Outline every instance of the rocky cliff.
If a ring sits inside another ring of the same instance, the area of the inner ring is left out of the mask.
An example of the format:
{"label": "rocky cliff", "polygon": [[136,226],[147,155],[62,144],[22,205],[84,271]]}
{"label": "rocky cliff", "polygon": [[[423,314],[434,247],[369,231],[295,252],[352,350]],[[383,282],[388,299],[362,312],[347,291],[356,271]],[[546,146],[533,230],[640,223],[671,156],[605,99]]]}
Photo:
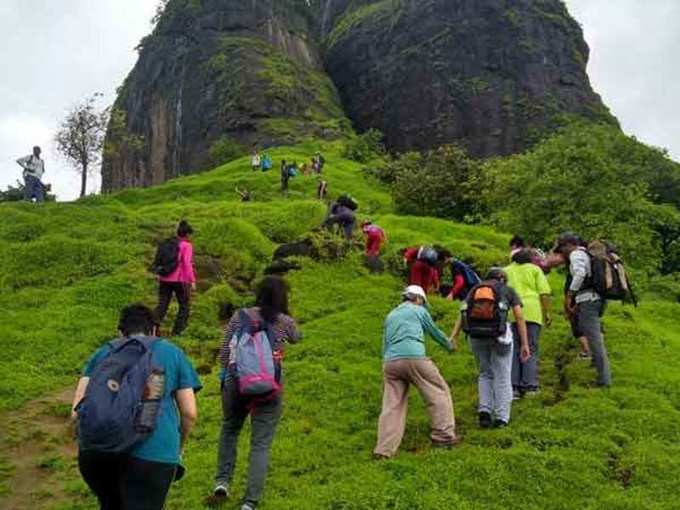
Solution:
{"label": "rocky cliff", "polygon": [[[445,143],[459,143],[477,157],[518,152],[560,113],[573,113],[615,122],[589,84],[586,68],[589,53],[580,28],[558,0],[170,0],[154,32],[141,42],[139,61],[121,88],[115,107],[125,114],[124,135],[112,129],[109,134],[110,147],[103,166],[103,191],[155,184],[179,175],[211,167],[210,148],[219,140],[229,139],[246,147],[285,144],[307,136],[332,138],[341,135],[348,127],[345,114],[359,131],[374,127],[384,132],[388,148],[398,150],[427,148]],[[127,134],[143,137],[143,143],[135,145],[125,142]]]}

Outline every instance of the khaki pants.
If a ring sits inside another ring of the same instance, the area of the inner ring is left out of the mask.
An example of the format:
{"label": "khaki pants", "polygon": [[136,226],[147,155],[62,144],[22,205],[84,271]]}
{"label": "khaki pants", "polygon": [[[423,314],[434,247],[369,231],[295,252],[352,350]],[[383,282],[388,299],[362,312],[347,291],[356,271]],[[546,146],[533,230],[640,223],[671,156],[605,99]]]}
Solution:
{"label": "khaki pants", "polygon": [[384,363],[384,388],[382,412],[379,421],[377,444],[374,451],[375,454],[390,457],[396,453],[402,440],[405,429],[408,404],[408,391],[411,384],[416,386],[427,405],[431,421],[431,441],[440,444],[452,443],[456,440],[453,404],[449,387],[440,374],[435,364],[429,359],[401,359]]}

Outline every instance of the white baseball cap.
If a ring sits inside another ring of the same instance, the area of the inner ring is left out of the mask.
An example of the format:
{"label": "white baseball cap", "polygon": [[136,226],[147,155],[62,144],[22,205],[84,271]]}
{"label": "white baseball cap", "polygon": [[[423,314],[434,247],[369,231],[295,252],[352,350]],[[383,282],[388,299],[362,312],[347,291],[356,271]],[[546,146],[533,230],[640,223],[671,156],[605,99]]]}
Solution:
{"label": "white baseball cap", "polygon": [[410,296],[414,296],[421,297],[427,303],[427,298],[426,294],[424,290],[421,286],[417,285],[411,285],[407,286],[401,295],[405,297]]}

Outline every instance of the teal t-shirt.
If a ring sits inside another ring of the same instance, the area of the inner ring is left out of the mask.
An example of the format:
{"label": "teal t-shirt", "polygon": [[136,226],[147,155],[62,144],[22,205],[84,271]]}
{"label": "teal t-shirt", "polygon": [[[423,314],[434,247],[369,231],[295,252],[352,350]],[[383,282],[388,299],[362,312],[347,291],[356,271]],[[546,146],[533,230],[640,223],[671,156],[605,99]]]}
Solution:
{"label": "teal t-shirt", "polygon": [[[202,387],[198,375],[183,351],[169,341],[161,339],[154,344],[152,348],[153,362],[165,371],[165,390],[162,400],[156,428],[150,436],[131,451],[133,457],[149,461],[175,464],[179,463],[180,449],[180,422],[179,413],[174,397],[176,391],[191,388],[198,392]],[[95,352],[86,365],[82,376],[90,377],[97,364],[103,359],[110,349],[108,343]]]}

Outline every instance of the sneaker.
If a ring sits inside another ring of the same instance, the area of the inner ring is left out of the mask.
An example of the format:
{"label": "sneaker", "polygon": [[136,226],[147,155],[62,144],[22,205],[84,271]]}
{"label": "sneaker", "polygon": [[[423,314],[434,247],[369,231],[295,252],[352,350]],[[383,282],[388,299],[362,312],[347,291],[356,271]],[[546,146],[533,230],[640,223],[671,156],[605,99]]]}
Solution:
{"label": "sneaker", "polygon": [[372,458],[373,458],[374,461],[381,461],[388,460],[390,457],[386,455],[377,453],[374,453]]}
{"label": "sneaker", "polygon": [[245,503],[241,506],[241,510],[255,510],[255,506],[251,503]]}
{"label": "sneaker", "polygon": [[504,421],[505,420],[496,419],[493,423],[493,428],[504,428],[508,426],[508,422]]}
{"label": "sneaker", "polygon": [[432,441],[431,443],[433,448],[452,448],[459,444],[460,442],[460,437],[456,437],[452,439],[447,441]]}
{"label": "sneaker", "polygon": [[213,495],[218,498],[220,498],[227,499],[229,496],[229,492],[228,487],[224,484],[217,484],[213,491]]}
{"label": "sneaker", "polygon": [[583,351],[582,351],[578,353],[577,359],[583,361],[588,361],[592,359],[591,354],[587,352]]}
{"label": "sneaker", "polygon": [[492,425],[492,418],[490,414],[490,413],[482,411],[478,413],[479,419],[479,426],[482,428],[490,428]]}
{"label": "sneaker", "polygon": [[218,484],[214,489],[212,494],[205,498],[204,503],[207,507],[212,508],[216,508],[221,507],[228,500],[229,496],[229,491],[227,485],[223,484]]}

